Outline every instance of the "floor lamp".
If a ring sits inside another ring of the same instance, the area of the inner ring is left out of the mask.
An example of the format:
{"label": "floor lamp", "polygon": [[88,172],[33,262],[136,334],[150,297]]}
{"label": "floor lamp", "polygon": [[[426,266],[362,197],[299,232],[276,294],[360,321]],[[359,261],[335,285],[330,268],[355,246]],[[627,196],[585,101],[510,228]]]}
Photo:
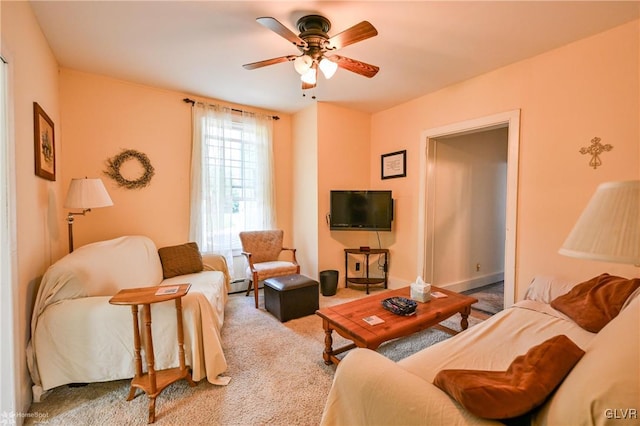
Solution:
{"label": "floor lamp", "polygon": [[636,265],[640,267],[640,180],[619,182],[609,182],[600,184],[569,235],[559,251],[560,254],[584,259]]}
{"label": "floor lamp", "polygon": [[100,208],[114,205],[100,178],[75,178],[71,180],[66,199],[64,204],[64,208],[77,209],[82,209],[82,212],[69,212],[67,217],[69,245],[69,253],[73,252],[73,228],[74,216],[83,215],[83,216],[93,208]]}

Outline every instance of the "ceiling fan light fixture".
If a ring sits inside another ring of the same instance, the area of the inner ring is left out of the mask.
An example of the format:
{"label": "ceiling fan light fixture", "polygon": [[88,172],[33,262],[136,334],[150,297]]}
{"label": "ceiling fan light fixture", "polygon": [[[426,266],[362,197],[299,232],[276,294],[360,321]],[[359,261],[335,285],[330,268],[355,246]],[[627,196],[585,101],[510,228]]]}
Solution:
{"label": "ceiling fan light fixture", "polygon": [[302,55],[295,58],[294,63],[294,67],[297,73],[303,75],[308,72],[311,68],[313,64],[313,60],[310,56],[306,55]]}
{"label": "ceiling fan light fixture", "polygon": [[311,67],[313,68],[308,69],[308,71],[301,76],[301,80],[305,83],[312,85],[316,85],[316,71],[317,71],[315,67]]}
{"label": "ceiling fan light fixture", "polygon": [[[315,88],[318,77],[318,67],[326,79],[331,79],[339,67],[368,78],[374,77],[379,70],[379,67],[346,57],[332,54],[337,50],[378,35],[377,29],[367,21],[362,21],[333,36],[329,36],[328,32],[331,27],[330,21],[325,17],[318,15],[307,15],[300,18],[296,23],[299,34],[296,34],[273,17],[261,17],[256,19],[257,22],[280,36],[297,47],[299,55],[287,55],[246,64],[242,67],[248,70],[252,70],[276,64],[287,62],[293,62],[294,68],[301,77],[303,90]],[[328,58],[323,56],[329,54]]]}
{"label": "ceiling fan light fixture", "polygon": [[327,58],[323,57],[319,63],[319,67],[323,74],[326,79],[330,79],[335,73],[338,67],[337,63],[332,61]]}

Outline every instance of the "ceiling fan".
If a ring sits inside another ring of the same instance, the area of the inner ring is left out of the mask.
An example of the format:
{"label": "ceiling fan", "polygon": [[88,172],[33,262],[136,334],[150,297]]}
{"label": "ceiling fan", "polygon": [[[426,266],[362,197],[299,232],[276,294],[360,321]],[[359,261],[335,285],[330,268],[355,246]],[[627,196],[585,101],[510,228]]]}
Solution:
{"label": "ceiling fan", "polygon": [[284,62],[293,61],[295,69],[301,76],[303,90],[316,87],[318,70],[319,68],[327,79],[331,78],[337,69],[339,67],[363,76],[370,78],[377,74],[379,67],[332,53],[339,49],[375,36],[379,33],[369,22],[363,21],[331,37],[327,34],[332,25],[327,18],[319,15],[307,15],[299,19],[296,25],[301,34],[297,35],[273,17],[259,17],[256,21],[292,43],[300,50],[301,55],[288,55],[243,65],[245,69],[249,70]]}

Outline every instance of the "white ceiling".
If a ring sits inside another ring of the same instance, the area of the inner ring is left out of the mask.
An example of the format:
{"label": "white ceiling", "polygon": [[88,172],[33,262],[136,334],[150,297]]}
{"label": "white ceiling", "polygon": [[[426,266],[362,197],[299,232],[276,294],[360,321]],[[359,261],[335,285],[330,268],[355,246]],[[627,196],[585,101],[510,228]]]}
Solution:
{"label": "white ceiling", "polygon": [[[541,53],[638,18],[640,14],[640,1],[528,1],[311,1],[31,1],[33,9],[60,66],[229,102],[284,112],[295,112],[308,106],[314,93],[317,100],[335,103],[366,112],[377,112],[497,68]],[[297,34],[296,20],[309,13],[321,14],[332,22],[331,36],[366,19],[380,32],[377,36],[341,49],[338,54],[379,66],[380,72],[371,79],[340,69],[330,81],[320,77],[317,88],[303,98],[299,77],[289,62],[249,71],[242,68],[242,64],[298,53],[295,46],[256,22],[257,17],[272,16]]]}

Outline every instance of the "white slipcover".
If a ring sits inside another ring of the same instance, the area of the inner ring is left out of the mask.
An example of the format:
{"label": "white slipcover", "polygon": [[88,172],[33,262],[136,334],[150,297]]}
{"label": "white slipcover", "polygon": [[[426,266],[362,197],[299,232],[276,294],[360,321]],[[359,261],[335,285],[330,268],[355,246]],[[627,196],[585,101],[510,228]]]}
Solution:
{"label": "white slipcover", "polygon": [[[228,273],[225,263],[216,258],[218,271],[210,270],[163,280],[162,267],[156,246],[149,238],[142,236],[126,236],[80,247],[51,266],[43,277],[35,303],[31,327],[31,339],[27,348],[28,365],[33,382],[33,397],[35,402],[39,401],[43,392],[63,384],[96,382],[132,378],[135,372],[131,307],[110,305],[108,300],[121,289],[181,283],[191,283],[190,291],[183,299],[183,312],[186,362],[191,367],[193,379],[198,381],[206,377],[210,383],[228,384],[228,378],[217,377],[228,368],[221,344],[220,332],[224,319],[224,309],[227,299]],[[154,352],[156,369],[178,367],[178,358],[175,302],[170,301],[151,305]]]}
{"label": "white slipcover", "polygon": [[[569,290],[570,286],[560,284],[557,280],[544,277],[534,280],[526,296],[531,299],[522,301],[454,337],[422,350],[396,363],[369,349],[355,349],[348,353],[337,368],[333,384],[326,402],[321,425],[501,425],[502,423],[477,417],[467,411],[447,394],[432,384],[435,375],[442,369],[472,369],[504,371],[515,358],[534,346],[558,334],[565,334],[586,352],[584,356],[542,407],[532,415],[532,425],[612,425],[637,424],[638,406],[640,399],[639,348],[640,298],[635,294],[630,297],[623,311],[597,334],[586,331],[547,303],[550,299]],[[624,412],[629,417],[622,419]]]}

